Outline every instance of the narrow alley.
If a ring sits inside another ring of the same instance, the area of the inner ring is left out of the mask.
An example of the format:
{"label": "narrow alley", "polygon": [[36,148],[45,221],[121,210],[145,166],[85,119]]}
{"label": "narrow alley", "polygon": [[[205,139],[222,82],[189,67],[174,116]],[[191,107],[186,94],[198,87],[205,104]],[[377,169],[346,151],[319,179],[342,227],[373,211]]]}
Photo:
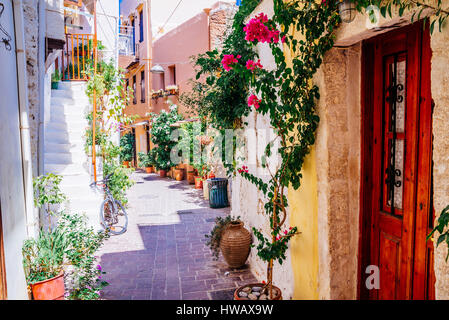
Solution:
{"label": "narrow alley", "polygon": [[257,282],[247,267],[236,269],[229,268],[220,254],[219,261],[214,261],[206,242],[205,234],[211,232],[216,216],[225,216],[230,209],[211,209],[201,196],[202,190],[196,190],[185,181],[180,182],[160,177],[155,174],[148,174],[138,171],[133,174],[132,179],[137,183],[128,191],[129,203],[128,213],[129,217],[128,230],[125,234],[109,238],[99,253],[101,265],[106,274],[104,278],[110,285],[104,289],[102,299],[115,300],[231,300],[236,287],[248,283]]}

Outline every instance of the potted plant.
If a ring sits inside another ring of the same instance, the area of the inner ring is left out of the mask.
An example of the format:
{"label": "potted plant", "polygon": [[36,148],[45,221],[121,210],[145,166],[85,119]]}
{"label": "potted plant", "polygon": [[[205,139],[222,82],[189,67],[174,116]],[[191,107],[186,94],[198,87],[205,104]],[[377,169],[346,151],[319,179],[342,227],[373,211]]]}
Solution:
{"label": "potted plant", "polygon": [[209,235],[205,235],[208,240],[206,243],[212,251],[215,260],[218,260],[220,250],[229,267],[234,268],[238,268],[244,265],[249,255],[251,246],[252,238],[250,232],[245,228],[243,223],[240,219],[240,217],[236,217],[226,216],[225,218],[217,217],[213,228]]}
{"label": "potted plant", "polygon": [[61,80],[61,76],[59,71],[57,68],[53,74],[52,73],[51,80],[51,89],[56,90],[58,89],[59,85],[59,81]]}
{"label": "potted plant", "polygon": [[166,87],[166,91],[168,91],[169,95],[176,95],[178,92],[178,86],[176,85],[170,85]]}
{"label": "potted plant", "polygon": [[143,152],[139,152],[138,154],[139,164],[140,167],[145,169],[147,173],[152,173],[152,164],[149,157],[149,154],[147,154]]}
{"label": "potted plant", "polygon": [[182,181],[184,178],[184,169],[179,167],[181,166],[179,165],[175,167],[173,173],[175,180],[180,181]]}
{"label": "potted plant", "polygon": [[171,150],[176,146],[177,142],[171,139],[171,132],[176,129],[170,126],[183,118],[178,114],[177,105],[171,105],[168,112],[164,110],[158,114],[154,113],[150,114],[152,118],[151,137],[152,141],[155,146],[153,149],[156,166],[160,173],[160,177],[165,177],[167,173],[174,165],[171,161]]}
{"label": "potted plant", "polygon": [[128,168],[130,167],[130,162],[132,161],[134,153],[134,137],[132,133],[125,133],[120,139],[120,157],[122,161],[124,166]]}
{"label": "potted plant", "polygon": [[55,230],[43,231],[42,229],[37,239],[30,239],[25,241],[22,248],[24,270],[27,282],[31,289],[32,295],[34,300],[64,300],[64,295],[65,291],[63,267],[65,250],[67,246],[65,237],[57,227]]}

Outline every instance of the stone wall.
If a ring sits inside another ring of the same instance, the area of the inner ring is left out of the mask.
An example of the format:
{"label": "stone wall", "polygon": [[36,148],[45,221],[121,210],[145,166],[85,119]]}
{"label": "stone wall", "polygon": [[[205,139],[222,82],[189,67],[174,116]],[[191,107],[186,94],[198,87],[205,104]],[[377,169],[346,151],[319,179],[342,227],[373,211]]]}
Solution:
{"label": "stone wall", "polygon": [[318,205],[319,279],[319,299],[356,299],[359,201],[360,171],[360,71],[360,65],[361,45],[356,45],[347,49],[333,49],[326,54],[322,65],[314,80],[320,88],[321,98],[319,102],[317,111],[320,118],[320,124],[317,131],[316,158],[317,163]]}
{"label": "stone wall", "polygon": [[[449,117],[449,74],[446,67],[449,63],[449,53],[446,46],[449,42],[449,26],[446,26],[442,33],[435,31],[431,38],[432,60],[431,83],[432,97],[435,104],[433,116],[433,176],[434,180],[433,187],[434,196],[433,194],[435,212],[437,217],[445,207],[449,205],[449,131],[448,127]],[[449,299],[449,264],[445,261],[447,253],[447,246],[443,242],[435,252],[434,266],[436,279],[435,289],[436,293],[436,299]]]}
{"label": "stone wall", "polygon": [[39,39],[39,8],[38,1],[30,0],[24,0],[23,3],[24,18],[25,38],[26,64],[27,68],[28,96],[29,120],[30,129],[33,175],[36,176],[38,171],[38,150],[39,132],[40,110],[39,76],[39,41],[44,41],[44,39]]}
{"label": "stone wall", "polygon": [[219,2],[212,8],[209,14],[209,22],[210,38],[211,50],[215,49],[222,50],[224,40],[226,39],[227,31],[229,31],[233,21],[233,17],[237,9],[235,5],[229,3]]}

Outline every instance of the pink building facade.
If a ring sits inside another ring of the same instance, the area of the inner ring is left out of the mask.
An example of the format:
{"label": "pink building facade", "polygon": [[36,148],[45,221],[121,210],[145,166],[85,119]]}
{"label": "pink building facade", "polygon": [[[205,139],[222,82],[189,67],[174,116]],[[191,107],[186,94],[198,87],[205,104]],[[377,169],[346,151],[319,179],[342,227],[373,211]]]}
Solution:
{"label": "pink building facade", "polygon": [[191,58],[199,54],[216,48],[220,49],[223,38],[226,28],[231,22],[234,13],[235,5],[223,2],[217,2],[210,8],[204,9],[203,11],[192,18],[153,42],[153,66],[161,66],[165,73],[153,73],[152,78],[152,86],[153,92],[164,90],[174,86],[178,87],[178,94],[152,98],[152,110],[157,113],[163,110],[168,110],[168,100],[178,105],[180,113],[186,118],[193,116],[185,107],[179,104],[179,95],[192,89],[188,80],[195,78],[195,73]]}

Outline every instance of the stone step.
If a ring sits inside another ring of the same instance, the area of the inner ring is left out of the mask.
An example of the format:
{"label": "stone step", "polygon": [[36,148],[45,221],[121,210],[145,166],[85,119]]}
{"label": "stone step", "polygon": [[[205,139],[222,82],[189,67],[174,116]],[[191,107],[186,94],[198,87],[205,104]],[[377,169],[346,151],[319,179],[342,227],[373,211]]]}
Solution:
{"label": "stone step", "polygon": [[85,93],[85,89],[80,87],[80,88],[65,89],[59,90],[61,89],[56,90],[52,90],[51,94],[52,98],[57,97],[67,98],[71,98],[72,99],[81,97],[86,98],[87,98],[87,95]]}
{"label": "stone step", "polygon": [[74,89],[85,88],[86,84],[85,82],[78,82],[64,81],[60,81],[59,84],[58,89],[61,90],[67,90]]}
{"label": "stone step", "polygon": [[45,141],[45,153],[63,153],[75,151],[74,152],[81,150],[80,149],[84,150],[83,144],[80,146],[79,144],[63,143],[59,143]]}
{"label": "stone step", "polygon": [[45,173],[52,173],[64,176],[69,176],[78,175],[82,174],[86,172],[83,165],[81,164],[46,164],[45,163],[44,168]]}
{"label": "stone step", "polygon": [[65,153],[45,153],[44,155],[44,159],[45,163],[50,164],[79,164],[84,163],[87,159],[87,155],[83,152],[67,152]]}
{"label": "stone step", "polygon": [[66,105],[64,104],[71,105],[89,105],[90,103],[89,98],[84,95],[82,96],[76,96],[75,98],[64,96],[57,96],[51,97],[51,104],[59,104]]}
{"label": "stone step", "polygon": [[88,125],[88,124],[87,120],[79,120],[71,119],[68,123],[64,122],[60,122],[52,121],[48,122],[46,126],[46,130],[47,132],[52,131],[62,130],[69,131],[75,131],[79,130],[84,132],[84,130]]}
{"label": "stone step", "polygon": [[80,146],[82,147],[84,143],[84,140],[82,136],[76,135],[63,134],[56,132],[47,132],[45,136],[45,142],[51,143],[70,144]]}

